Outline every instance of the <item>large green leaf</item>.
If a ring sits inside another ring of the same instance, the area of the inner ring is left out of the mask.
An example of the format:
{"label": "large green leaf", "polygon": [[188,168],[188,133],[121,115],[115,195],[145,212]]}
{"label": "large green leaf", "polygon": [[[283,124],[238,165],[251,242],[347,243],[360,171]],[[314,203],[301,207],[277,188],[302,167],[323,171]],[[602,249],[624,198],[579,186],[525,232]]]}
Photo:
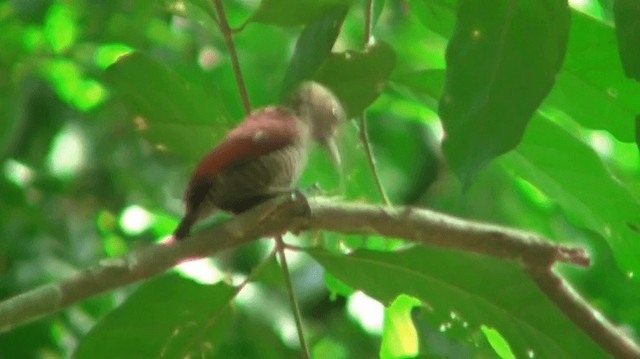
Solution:
{"label": "large green leaf", "polygon": [[392,82],[408,87],[419,100],[434,110],[437,110],[437,100],[441,94],[445,79],[445,71],[441,69],[434,69],[430,70],[422,70],[409,72],[409,73],[394,75],[392,79]]}
{"label": "large green leaf", "polygon": [[640,82],[640,2],[636,0],[614,0],[614,15],[616,26],[616,33],[618,42],[620,58],[624,69],[627,76]]}
{"label": "large green leaf", "polygon": [[476,172],[491,159],[514,148],[521,139],[528,121],[550,90],[564,57],[569,28],[569,9],[565,0],[496,0],[489,2],[478,0],[461,0],[459,4],[456,27],[447,49],[447,75],[439,110],[446,133],[443,149],[450,165],[463,182],[468,184]]}
{"label": "large green leaf", "polygon": [[[611,26],[583,13],[573,10],[571,16],[571,26],[565,64],[556,78],[556,82],[545,102],[570,116],[581,125],[589,129],[606,130],[619,140],[629,142],[634,141],[633,118],[640,110],[640,85],[626,78],[620,66],[615,41],[615,34]],[[445,37],[451,36],[454,27],[455,13],[455,1],[449,0],[413,0],[412,4],[418,17],[427,28]],[[414,89],[420,87],[416,78],[412,79]],[[410,80],[411,74],[407,74],[406,78]]]}
{"label": "large green leaf", "polygon": [[455,18],[456,0],[412,0],[411,3],[412,8],[417,16],[424,26],[438,34],[445,37],[450,37],[454,30],[455,26]]}
{"label": "large green leaf", "polygon": [[[556,84],[544,104],[568,115],[577,123],[589,129],[599,129],[606,130],[620,140],[630,142],[634,140],[634,112],[617,100],[603,89],[598,89],[571,71],[562,71],[556,78]],[[412,72],[393,76],[393,81],[409,88],[426,105],[435,109],[433,100],[439,96],[444,82],[444,71],[439,69]],[[640,91],[638,95],[640,102]],[[577,97],[581,101],[576,101]]]}
{"label": "large green leaf", "polygon": [[349,7],[355,0],[299,0],[295,1],[283,0],[262,0],[259,7],[247,22],[256,22],[272,24],[283,26],[292,26],[306,24],[310,23],[337,10]]}
{"label": "large green leaf", "polygon": [[393,358],[415,356],[418,352],[418,335],[412,321],[411,313],[414,308],[421,305],[420,301],[407,295],[400,295],[384,310],[384,328],[380,352],[380,358]]}
{"label": "large green leaf", "polygon": [[283,82],[282,91],[283,98],[290,93],[292,89],[305,79],[311,78],[314,73],[330,54],[334,44],[339,34],[343,22],[346,15],[346,8],[339,8],[334,12],[330,13],[314,22],[307,25],[296,42],[295,49],[293,54]]}
{"label": "large green leaf", "polygon": [[362,52],[352,51],[332,54],[320,67],[314,76],[315,79],[329,86],[341,100],[349,117],[356,116],[377,98],[382,91],[394,67],[396,55],[393,49],[387,43],[379,42]]}
{"label": "large green leaf", "polygon": [[177,358],[209,356],[217,351],[233,321],[233,312],[228,304],[234,289],[224,284],[210,285],[201,285],[175,275],[166,275],[144,284],[133,293],[124,303],[96,325],[86,336],[77,348],[74,357],[78,359],[87,358],[93,359],[106,358]]}
{"label": "large green leaf", "polygon": [[548,98],[547,104],[568,115],[578,123],[588,129],[605,130],[609,132],[619,140],[629,142],[633,141],[633,112],[613,96],[605,89],[595,87],[578,74],[569,70],[561,72],[556,79],[557,83]]}
{"label": "large green leaf", "polygon": [[296,358],[296,352],[285,344],[279,336],[278,327],[242,312],[240,312],[237,319],[234,322],[234,326],[229,330],[232,334],[227,337],[216,357],[219,358],[252,358],[271,359],[292,358]]}
{"label": "large green leaf", "polygon": [[[512,172],[525,179],[562,207],[566,216],[579,226],[600,233],[609,243],[625,270],[637,271],[640,267],[640,262],[635,254],[640,252],[640,246],[636,239],[638,234],[631,229],[640,226],[640,203],[634,194],[607,169],[593,149],[588,146],[583,140],[559,124],[552,122],[546,113],[538,112],[529,126],[520,144],[515,150],[500,160],[503,164],[507,165],[506,170]],[[394,78],[397,82],[409,87],[419,96],[430,97],[437,95],[442,80],[442,70],[432,70],[412,73]],[[592,101],[607,101],[598,96],[586,97]],[[633,128],[629,128],[630,135],[634,135]],[[562,85],[568,86],[570,79]],[[571,102],[576,106],[576,111],[579,104]]]}
{"label": "large green leaf", "polygon": [[454,317],[465,324],[460,331],[461,339],[473,342],[473,336],[479,332],[482,325],[496,329],[508,342],[515,356],[519,358],[530,357],[530,351],[538,358],[606,358],[604,352],[570,321],[545,297],[517,264],[492,258],[454,251],[434,248],[417,247],[394,253],[359,251],[347,256],[320,251],[309,252],[328,271],[351,287],[359,289],[388,306],[399,294],[406,294],[419,299],[428,310],[434,323],[448,323]]}
{"label": "large green leaf", "polygon": [[572,25],[566,60],[556,86],[549,97],[548,103],[571,116],[584,127],[592,129],[604,129],[622,141],[633,142],[633,114],[640,112],[640,84],[626,77],[621,67],[617,54],[614,31],[610,26],[575,10],[572,14]]}
{"label": "large green leaf", "polygon": [[522,142],[514,152],[504,157],[504,164],[508,164],[509,170],[524,178],[542,191],[556,203],[562,207],[567,217],[576,225],[599,233],[608,241],[624,271],[640,271],[640,245],[637,232],[631,229],[640,227],[640,202],[629,189],[617,180],[605,166],[594,151],[572,133],[539,114],[532,122]]}
{"label": "large green leaf", "polygon": [[224,132],[229,117],[217,94],[208,94],[201,88],[194,84],[188,82],[167,66],[140,52],[134,52],[122,57],[105,71],[105,79],[132,114],[139,116],[136,125],[142,135],[162,148],[187,158],[198,158],[215,144]]}

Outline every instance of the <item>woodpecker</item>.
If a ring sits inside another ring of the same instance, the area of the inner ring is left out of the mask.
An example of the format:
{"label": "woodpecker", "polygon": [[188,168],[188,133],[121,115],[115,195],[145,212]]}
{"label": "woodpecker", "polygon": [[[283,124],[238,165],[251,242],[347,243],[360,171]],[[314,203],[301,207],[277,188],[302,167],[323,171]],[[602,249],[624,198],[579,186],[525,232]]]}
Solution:
{"label": "woodpecker", "polygon": [[323,85],[309,81],[301,84],[290,99],[287,107],[283,106],[270,106],[256,110],[249,115],[236,127],[210,152],[203,158],[195,168],[184,195],[185,215],[174,232],[174,237],[178,240],[188,237],[191,227],[198,221],[219,209],[234,214],[245,211],[270,198],[293,190],[305,166],[310,142],[314,141],[326,147],[335,165],[340,166],[340,157],[334,138],[339,124],[345,121],[345,112],[335,95]]}

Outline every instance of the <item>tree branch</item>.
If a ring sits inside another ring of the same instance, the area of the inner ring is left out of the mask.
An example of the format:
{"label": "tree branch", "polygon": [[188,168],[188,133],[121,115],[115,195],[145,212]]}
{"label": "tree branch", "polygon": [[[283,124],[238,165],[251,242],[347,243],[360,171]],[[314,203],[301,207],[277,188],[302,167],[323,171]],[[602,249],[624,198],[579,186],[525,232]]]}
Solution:
{"label": "tree branch", "polygon": [[499,226],[465,220],[428,210],[409,207],[384,207],[366,204],[333,202],[325,198],[306,199],[302,196],[283,196],[263,204],[221,225],[198,233],[195,237],[168,245],[151,246],[119,259],[107,260],[66,280],[34,289],[0,303],[0,332],[9,330],[17,326],[103,292],[159,274],[184,260],[210,256],[220,251],[238,246],[260,237],[281,233],[287,230],[326,230],[347,233],[371,234],[404,239],[419,244],[458,249],[521,262],[540,289],[579,327],[615,357],[640,357],[640,348],[604,318],[598,318],[597,311],[591,307],[566,283],[550,269],[555,262],[564,262],[584,266],[589,265],[589,257],[584,249],[557,245],[538,235]]}
{"label": "tree branch", "polygon": [[596,309],[591,306],[576,292],[569,286],[567,282],[549,268],[545,269],[538,267],[527,270],[530,276],[539,288],[558,306],[561,311],[597,343],[608,351],[614,358],[627,358],[631,359],[640,357],[640,349],[637,343],[634,342],[619,329],[605,319]]}
{"label": "tree branch", "polygon": [[299,195],[295,202],[285,196],[259,206],[219,226],[199,233],[191,238],[166,245],[162,244],[147,247],[121,258],[103,260],[97,265],[83,271],[68,279],[55,283],[42,286],[4,301],[0,303],[0,332],[6,331],[14,327],[28,322],[104,292],[148,278],[164,272],[179,263],[186,260],[211,256],[223,250],[236,247],[270,233],[280,233],[289,228],[297,228],[295,218],[303,219],[308,211],[305,199]]}
{"label": "tree branch", "polygon": [[461,219],[448,215],[429,210],[402,206],[384,207],[355,203],[338,203],[320,198],[310,200],[312,215],[309,221],[309,228],[348,233],[373,234],[388,237],[400,238],[417,243],[439,247],[459,249],[490,256],[521,261],[535,267],[547,267],[557,261],[584,266],[589,266],[589,257],[584,249],[557,245],[538,235],[501,226]]}

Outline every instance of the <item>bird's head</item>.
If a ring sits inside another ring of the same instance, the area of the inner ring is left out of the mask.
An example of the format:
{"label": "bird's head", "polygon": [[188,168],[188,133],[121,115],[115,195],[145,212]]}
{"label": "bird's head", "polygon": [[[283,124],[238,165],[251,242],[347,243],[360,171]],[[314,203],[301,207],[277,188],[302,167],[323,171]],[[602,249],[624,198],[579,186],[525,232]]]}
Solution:
{"label": "bird's head", "polygon": [[305,122],[310,126],[311,132],[311,138],[327,148],[331,155],[332,159],[337,166],[341,165],[340,157],[335,140],[335,135],[340,124],[346,121],[346,114],[341,104],[335,95],[326,87],[316,82],[310,81],[306,81],[299,86],[291,98],[289,105],[296,113],[299,119]]}

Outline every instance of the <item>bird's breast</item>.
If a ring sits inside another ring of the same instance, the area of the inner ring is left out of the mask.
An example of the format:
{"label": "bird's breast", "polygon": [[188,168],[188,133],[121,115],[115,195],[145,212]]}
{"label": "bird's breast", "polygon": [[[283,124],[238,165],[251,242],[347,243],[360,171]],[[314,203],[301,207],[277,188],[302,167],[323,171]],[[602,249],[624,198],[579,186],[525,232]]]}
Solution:
{"label": "bird's breast", "polygon": [[208,200],[218,208],[235,213],[241,212],[250,208],[269,198],[285,193],[294,189],[306,164],[307,154],[306,146],[296,143],[265,154],[254,159],[238,164],[231,165],[217,175],[213,180]]}

